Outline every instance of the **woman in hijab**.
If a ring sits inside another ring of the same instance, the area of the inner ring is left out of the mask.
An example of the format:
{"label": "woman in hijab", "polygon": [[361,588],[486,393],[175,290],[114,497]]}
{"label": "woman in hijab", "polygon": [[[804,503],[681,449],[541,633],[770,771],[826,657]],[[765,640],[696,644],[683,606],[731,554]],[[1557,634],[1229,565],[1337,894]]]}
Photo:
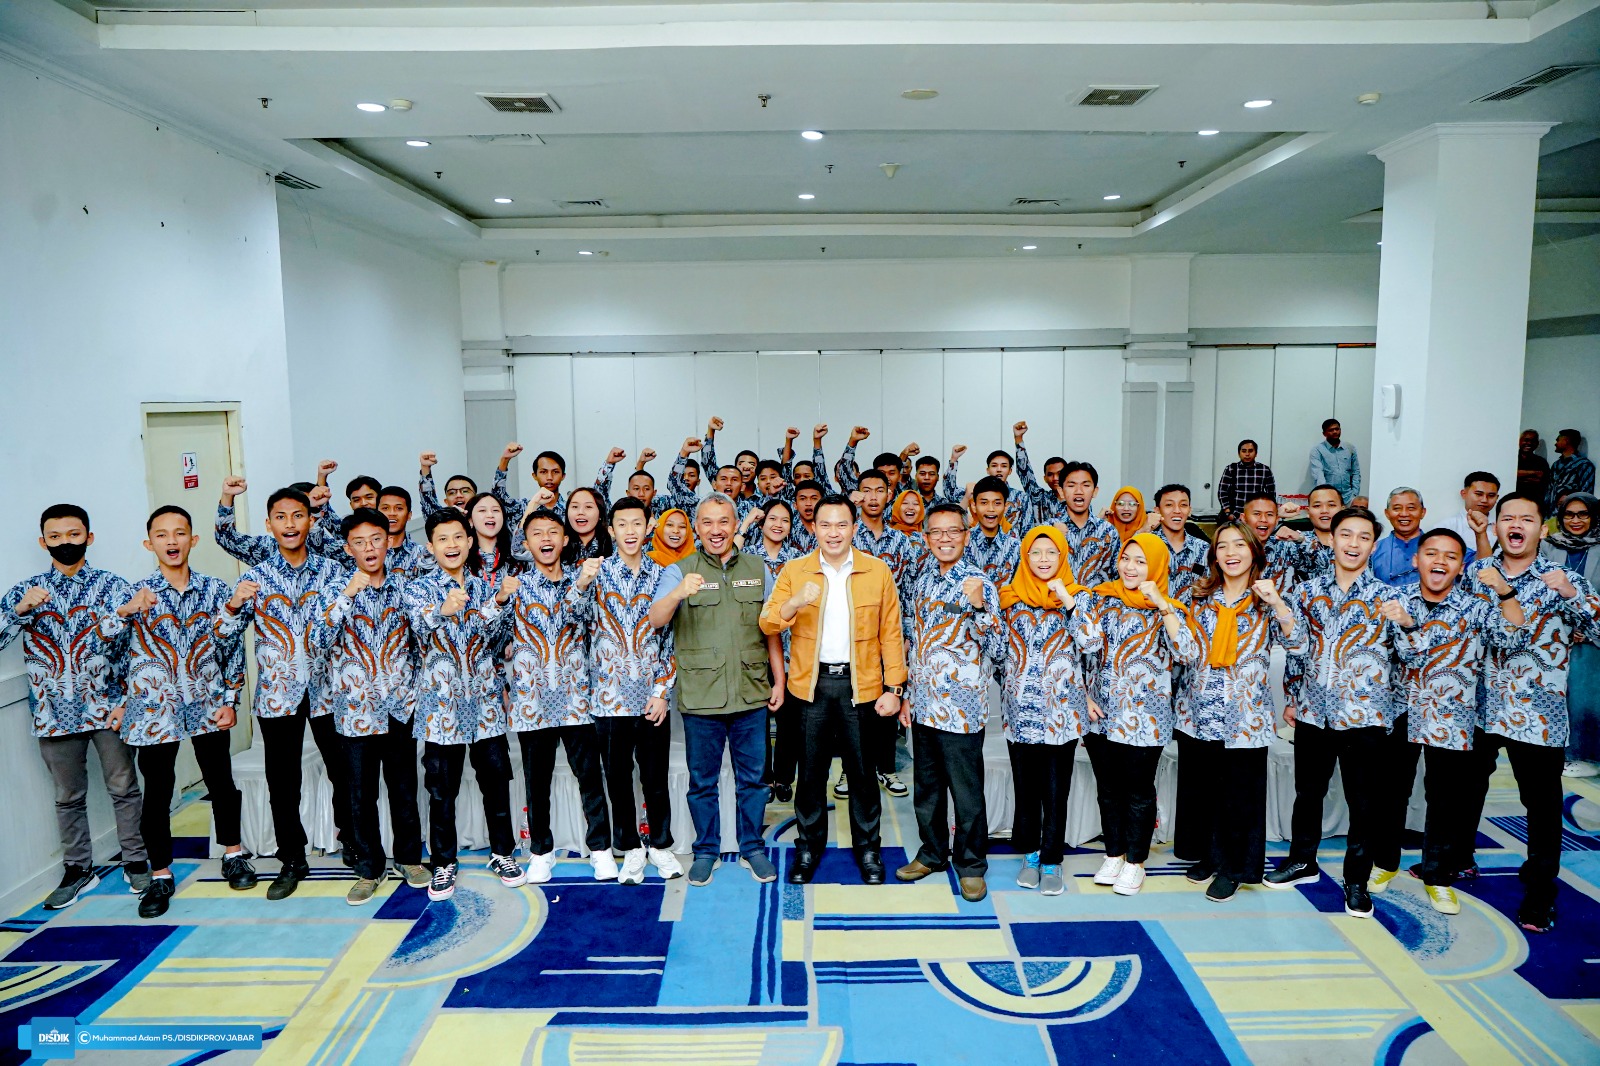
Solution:
{"label": "woman in hijab", "polygon": [[653,534],[654,545],[648,554],[655,561],[664,567],[672,565],[693,553],[695,547],[691,531],[691,523],[687,512],[679,508],[673,508],[664,512],[656,522]]}
{"label": "woman in hijab", "polygon": [[[1570,655],[1568,703],[1570,733],[1564,775],[1570,777],[1593,777],[1600,770],[1600,685],[1600,648],[1586,642],[1572,644]],[[1590,493],[1574,493],[1565,498],[1556,515],[1556,531],[1544,537],[1540,550],[1550,560],[1584,577],[1593,585],[1600,586],[1600,515],[1600,500]]]}
{"label": "woman in hijab", "polygon": [[1106,517],[1118,531],[1122,543],[1126,544],[1136,534],[1146,532],[1148,518],[1143,497],[1139,490],[1131,486],[1125,486],[1118,490],[1106,512]]}

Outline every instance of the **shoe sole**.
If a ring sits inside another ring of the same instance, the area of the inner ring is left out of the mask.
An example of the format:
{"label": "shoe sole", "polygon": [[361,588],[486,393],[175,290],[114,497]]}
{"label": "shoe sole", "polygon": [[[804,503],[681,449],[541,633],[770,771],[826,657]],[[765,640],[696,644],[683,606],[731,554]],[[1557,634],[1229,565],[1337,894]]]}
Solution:
{"label": "shoe sole", "polygon": [[1121,886],[1113,886],[1113,892],[1120,895],[1129,896],[1136,895],[1142,887],[1142,883],[1139,887],[1125,888]]}
{"label": "shoe sole", "polygon": [[1192,872],[1185,874],[1185,878],[1189,883],[1197,885],[1207,885],[1217,876],[1213,873],[1208,873],[1202,877],[1195,877]]}
{"label": "shoe sole", "polygon": [[1292,888],[1301,884],[1315,883],[1321,879],[1322,875],[1319,870],[1316,874],[1302,875],[1293,879],[1281,882],[1275,882],[1266,879],[1262,880],[1262,885],[1267,888],[1276,890]]}
{"label": "shoe sole", "polygon": [[914,883],[916,882],[943,871],[939,870],[932,870],[927,873],[913,876],[904,876],[898,869],[895,873],[896,879],[904,883]]}
{"label": "shoe sole", "polygon": [[52,910],[62,910],[74,904],[81,895],[99,886],[100,878],[96,874],[66,902],[53,906],[45,904],[43,909]]}
{"label": "shoe sole", "polygon": [[453,897],[454,892],[454,888],[442,893],[438,893],[430,888],[427,893],[431,902],[438,902],[447,901]]}
{"label": "shoe sole", "polygon": [[536,885],[548,883],[552,878],[554,872],[545,874],[543,877],[536,877],[532,875],[527,876],[524,883],[528,885]]}
{"label": "shoe sole", "polygon": [[603,883],[619,880],[620,872],[610,874],[602,877],[599,871],[594,871],[594,880],[598,883]]}
{"label": "shoe sole", "polygon": [[1448,908],[1437,904],[1433,904],[1433,909],[1437,912],[1449,916],[1459,914],[1461,909],[1459,904],[1452,908]]}
{"label": "shoe sole", "polygon": [[712,872],[706,876],[704,880],[696,881],[691,874],[688,882],[691,886],[698,887],[702,887],[711,883],[714,876],[714,871],[720,868],[721,863],[719,858],[713,861]]}
{"label": "shoe sole", "polygon": [[229,889],[236,891],[250,891],[259,886],[259,879],[246,884],[237,884],[229,883]]}
{"label": "shoe sole", "polygon": [[1208,894],[1205,897],[1208,902],[1217,903],[1226,903],[1231,901],[1237,893],[1237,891],[1227,896],[1219,897]]}
{"label": "shoe sole", "polygon": [[374,895],[361,899],[352,899],[347,895],[345,902],[351,906],[363,906],[372,902],[376,897],[376,892]]}
{"label": "shoe sole", "polygon": [[1106,877],[1097,874],[1093,879],[1093,883],[1105,887],[1111,887],[1115,885],[1116,879],[1116,874]]}
{"label": "shoe sole", "polygon": [[1387,879],[1380,882],[1372,880],[1368,880],[1367,889],[1370,894],[1381,894],[1387,890],[1391,883],[1398,874],[1398,870],[1396,873]]}
{"label": "shoe sole", "polygon": [[1058,896],[1064,894],[1064,885],[1063,888],[1055,889],[1041,890],[1041,896]]}
{"label": "shoe sole", "polygon": [[1027,890],[1037,889],[1039,886],[1038,882],[1025,882],[1019,878],[1016,882],[1017,887]]}
{"label": "shoe sole", "polygon": [[1354,909],[1347,905],[1345,907],[1345,913],[1351,917],[1369,919],[1373,917],[1373,910],[1359,911]]}

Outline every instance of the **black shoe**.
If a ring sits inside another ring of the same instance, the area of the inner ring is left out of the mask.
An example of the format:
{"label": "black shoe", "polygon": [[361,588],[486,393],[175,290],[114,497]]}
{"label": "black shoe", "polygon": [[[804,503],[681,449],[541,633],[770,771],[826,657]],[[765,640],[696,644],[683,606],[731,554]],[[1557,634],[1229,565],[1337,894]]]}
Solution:
{"label": "black shoe", "polygon": [[1292,861],[1286,861],[1264,877],[1263,883],[1266,887],[1276,889],[1286,889],[1302,883],[1314,883],[1322,877],[1320,869],[1315,863]]}
{"label": "black shoe", "polygon": [[1556,910],[1553,904],[1546,907],[1530,904],[1525,900],[1519,909],[1518,918],[1519,927],[1525,931],[1540,934],[1553,932],[1556,922]]}
{"label": "black shoe", "polygon": [[807,849],[796,849],[787,879],[790,884],[805,884],[810,883],[816,871],[818,864],[818,856],[814,853]]}
{"label": "black shoe", "polygon": [[1348,915],[1360,918],[1370,918],[1373,914],[1373,905],[1365,883],[1352,883],[1345,886],[1345,910]]}
{"label": "black shoe", "polygon": [[773,800],[780,803],[788,803],[792,801],[793,797],[793,788],[787,784],[773,784],[771,788]]}
{"label": "black shoe", "polygon": [[286,898],[294,893],[300,881],[308,877],[310,872],[309,864],[303,863],[284,863],[279,874],[269,886],[266,893],[266,899],[275,901]]}
{"label": "black shoe", "polygon": [[140,918],[158,918],[168,910],[169,902],[175,891],[175,883],[173,877],[153,877],[150,884],[141,895],[138,908]]}
{"label": "black shoe", "polygon": [[1234,897],[1239,886],[1235,881],[1225,875],[1217,874],[1212,880],[1206,891],[1205,896],[1208,901],[1219,903],[1226,902]]}
{"label": "black shoe", "polygon": [[236,855],[223,857],[221,868],[221,873],[231,889],[238,891],[252,890],[257,884],[259,879],[257,873],[249,861],[246,853],[242,852]]}
{"label": "black shoe", "polygon": [[[1445,885],[1452,885],[1477,879],[1480,873],[1479,868],[1475,863],[1447,876]],[[1408,868],[1409,875],[1418,880],[1423,880],[1422,865],[1419,861]]]}
{"label": "black shoe", "polygon": [[1196,862],[1185,873],[1186,880],[1194,884],[1205,884],[1211,881],[1215,875],[1214,869],[1207,862]]}
{"label": "black shoe", "polygon": [[863,884],[870,885],[883,885],[885,878],[885,871],[879,850],[875,848],[868,848],[858,852],[857,861]]}

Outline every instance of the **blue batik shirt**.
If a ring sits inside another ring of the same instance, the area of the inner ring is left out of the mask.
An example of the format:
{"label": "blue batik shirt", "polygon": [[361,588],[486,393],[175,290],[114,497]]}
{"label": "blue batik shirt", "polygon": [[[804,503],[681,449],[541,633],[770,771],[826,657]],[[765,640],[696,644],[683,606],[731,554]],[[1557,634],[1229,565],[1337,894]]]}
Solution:
{"label": "blue batik shirt", "polygon": [[1088,731],[1103,734],[1107,739],[1134,746],[1163,746],[1171,739],[1175,718],[1172,697],[1172,669],[1175,664],[1193,665],[1200,653],[1192,629],[1180,624],[1176,638],[1168,634],[1157,609],[1131,606],[1116,598],[1087,591],[1078,594],[1073,635],[1079,649],[1095,666],[1088,681],[1104,717],[1087,725]]}
{"label": "blue batik shirt", "polygon": [[334,633],[326,620],[327,609],[341,592],[346,579],[329,560],[308,552],[305,561],[297,568],[276,551],[268,559],[246,571],[240,579],[258,584],[257,594],[234,614],[225,609],[218,614],[215,629],[217,640],[231,653],[230,643],[243,641],[244,630],[253,621],[256,629],[255,652],[257,671],[252,713],[265,719],[295,714],[302,699],[309,699],[312,715],[330,713],[319,701],[327,673],[327,652]]}
{"label": "blue batik shirt", "polygon": [[256,566],[278,554],[278,546],[271,536],[243,534],[237,529],[236,512],[232,504],[219,504],[216,513],[214,536],[217,543],[225,552],[248,567]]}
{"label": "blue batik shirt", "polygon": [[536,568],[521,577],[517,593],[510,599],[511,629],[506,670],[508,703],[511,729],[520,732],[590,723],[588,666],[586,661],[583,629],[576,616],[574,588],[579,567],[567,566],[554,581]]}
{"label": "blue batik shirt", "polygon": [[645,555],[635,573],[619,555],[602,560],[599,571],[587,590],[579,590],[574,582],[569,596],[574,616],[586,628],[590,687],[590,714],[594,717],[642,716],[651,697],[667,698],[675,684],[676,664],[672,626],[657,629],[649,623],[649,608],[676,584],[680,573],[676,567],[664,567]]}
{"label": "blue batik shirt", "polygon": [[352,599],[341,591],[327,610],[326,621],[335,630],[329,657],[328,680],[322,691],[320,713],[333,713],[336,730],[341,736],[361,737],[388,733],[390,719],[411,723],[416,703],[417,646],[406,611],[406,576],[387,571],[382,585],[362,588]]}
{"label": "blue batik shirt", "polygon": [[[1237,656],[1233,666],[1211,666],[1207,661],[1220,622],[1221,590],[1191,606],[1192,626],[1199,646],[1196,662],[1184,669],[1176,700],[1176,731],[1200,740],[1222,742],[1226,748],[1253,748],[1270,746],[1275,736],[1276,713],[1269,680],[1270,648],[1284,641],[1272,610],[1255,600],[1236,614]],[[1247,590],[1246,599],[1254,595]]]}
{"label": "blue batik shirt", "polygon": [[[997,590],[974,564],[959,558],[946,573],[935,563],[926,566],[913,586],[912,641],[909,658],[909,681],[907,693],[915,723],[959,735],[981,733],[987,724],[990,680],[996,663],[1003,658],[999,627]],[[969,576],[983,580],[983,608],[974,608],[961,587]]]}
{"label": "blue batik shirt", "polygon": [[1157,530],[1157,534],[1169,550],[1169,599],[1188,601],[1188,594],[1195,583],[1209,573],[1208,562],[1209,544],[1199,537],[1186,533],[1183,546],[1179,549],[1173,546],[1167,530],[1163,527]]}
{"label": "blue batik shirt", "polygon": [[[435,744],[460,745],[504,735],[507,729],[503,682],[496,653],[509,626],[510,612],[495,601],[496,591],[479,578],[465,573],[462,587],[442,571],[432,571],[407,582],[404,591],[406,613],[419,647],[413,737]],[[449,617],[439,613],[451,588],[465,587],[468,601],[461,611]]]}
{"label": "blue batik shirt", "polygon": [[1527,646],[1528,628],[1512,626],[1491,600],[1468,590],[1458,581],[1439,604],[1425,600],[1415,584],[1405,590],[1403,601],[1415,624],[1411,629],[1402,628],[1396,645],[1403,664],[1399,674],[1399,694],[1407,714],[1408,740],[1424,745],[1462,751],[1471,749],[1475,729],[1482,728],[1480,700],[1486,659],[1492,649],[1511,654]]}
{"label": "blue batik shirt", "polygon": [[1286,653],[1301,660],[1304,672],[1294,687],[1293,697],[1298,709],[1297,721],[1336,730],[1392,725],[1396,712],[1392,688],[1400,629],[1381,614],[1382,602],[1401,599],[1402,591],[1381,581],[1368,569],[1363,569],[1347,590],[1341,590],[1333,573],[1297,584],[1288,600],[1297,615],[1293,635],[1286,642]]}
{"label": "blue batik shirt", "polygon": [[1091,588],[1097,584],[1116,579],[1116,565],[1121,549],[1121,538],[1115,527],[1106,519],[1089,515],[1080,527],[1069,515],[1058,523],[1068,541],[1070,565],[1074,578],[1078,583]]}
{"label": "blue batik shirt", "polygon": [[973,527],[969,535],[964,553],[964,557],[982,570],[986,578],[998,586],[1005,584],[1015,575],[1020,558],[1020,538],[1014,533],[999,531],[992,537],[988,535],[979,527]]}
{"label": "blue batik shirt", "polygon": [[[70,578],[55,567],[15,585],[0,602],[0,649],[22,636],[25,668],[29,679],[29,702],[35,737],[60,737],[106,728],[109,715],[123,695],[110,655],[112,649],[97,631],[101,618],[113,609],[107,597],[121,580],[116,574],[84,565]],[[16,608],[24,592],[39,585],[49,591],[50,598],[24,615],[16,615]]]}
{"label": "blue batik shirt", "polygon": [[1059,746],[1080,738],[1088,722],[1086,691],[1081,657],[1072,637],[1071,603],[1068,608],[1034,607],[1020,601],[1002,610],[1004,657],[1000,665],[1004,735],[1007,742]]}
{"label": "blue batik shirt", "polygon": [[[1003,515],[1004,526],[1011,531],[1027,531],[1032,510],[1030,497],[1026,489],[1010,490],[1008,485],[1008,494]],[[959,459],[952,459],[944,476],[943,484],[946,496],[959,503],[965,496],[965,491],[958,479],[958,469]]]}

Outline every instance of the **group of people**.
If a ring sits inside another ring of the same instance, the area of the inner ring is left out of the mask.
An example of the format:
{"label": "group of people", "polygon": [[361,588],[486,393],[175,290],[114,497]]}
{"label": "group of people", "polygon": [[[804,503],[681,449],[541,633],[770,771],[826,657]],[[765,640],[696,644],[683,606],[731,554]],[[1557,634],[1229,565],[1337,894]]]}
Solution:
{"label": "group of people", "polygon": [[[164,505],[146,523],[157,572],[135,584],[88,565],[89,515],[71,503],[45,509],[39,538],[52,566],[0,599],[1,642],[23,635],[36,737],[55,781],[66,872],[45,906],[65,907],[95,881],[84,802],[87,746],[96,746],[117,816],[124,871],[146,918],[165,913],[174,890],[169,817],[178,744],[190,739],[212,800],[224,879],[242,891],[258,882],[242,844],[227,742],[246,680],[244,633],[253,626],[256,680],[250,703],[261,737],[279,870],[266,895],[285,898],[309,872],[300,815],[302,745],[307,724],[326,765],[353,906],[372,900],[392,866],[379,831],[379,780],[387,787],[394,872],[436,901],[451,898],[458,875],[455,804],[470,760],[490,840],[488,867],[507,887],[549,881],[556,858],[550,816],[555,748],[562,747],[580,792],[593,877],[638,885],[647,870],[708,885],[723,851],[718,778],[731,754],[740,863],[760,882],[778,877],[761,829],[768,800],[794,800],[797,834],[787,880],[809,883],[826,849],[829,766],[839,757],[854,857],[864,884],[883,883],[880,792],[913,796],[921,848],[893,876],[909,882],[952,868],[968,901],[988,892],[983,746],[995,686],[1017,799],[1011,843],[1026,855],[1017,884],[1049,895],[1064,892],[1065,815],[1079,739],[1093,764],[1105,857],[1093,880],[1125,896],[1139,892],[1155,826],[1157,763],[1169,741],[1180,749],[1175,851],[1208,899],[1224,903],[1245,885],[1285,888],[1317,879],[1324,795],[1337,766],[1351,812],[1343,883],[1346,913],[1363,918],[1400,869],[1400,835],[1418,759],[1423,759],[1428,815],[1419,876],[1440,912],[1460,909],[1451,885],[1474,876],[1473,837],[1498,751],[1507,749],[1529,818],[1521,925],[1539,932],[1554,926],[1573,648],[1600,643],[1600,598],[1593,586],[1593,497],[1577,492],[1559,501],[1561,531],[1543,544],[1543,500],[1500,492],[1493,473],[1467,475],[1460,523],[1424,528],[1421,494],[1396,488],[1385,510],[1394,532],[1352,498],[1360,485],[1317,484],[1305,505],[1310,531],[1287,528],[1275,492],[1251,491],[1206,539],[1193,523],[1187,487],[1121,488],[1100,515],[1094,466],[1053,456],[1035,479],[1021,421],[975,482],[959,480],[960,446],[944,466],[913,444],[858,466],[859,425],[829,474],[817,425],[810,459],[795,457],[796,427],[771,460],[747,451],[718,464],[715,420],[683,445],[660,494],[642,452],[619,500],[609,498],[621,448],[609,452],[594,482],[563,493],[565,460],[541,451],[527,499],[508,489],[518,444],[507,445],[487,493],[462,474],[435,489],[432,452],[419,460],[425,543],[410,540],[411,491],[364,475],[348,481],[342,517],[329,500],[334,461],[267,499],[267,535],[240,533],[233,507],[244,480],[226,480],[214,521],[217,543],[248,567],[233,588],[188,566],[198,534],[188,511]],[[1265,872],[1266,756],[1279,728],[1270,664],[1281,648],[1297,789],[1288,857]],[[683,723],[694,839],[688,872],[676,858],[667,781],[672,707]],[[511,813],[511,736],[523,762],[529,854],[519,863]],[[913,787],[895,773],[900,730],[909,730]],[[417,792],[418,745],[427,802],[427,866]]]}

